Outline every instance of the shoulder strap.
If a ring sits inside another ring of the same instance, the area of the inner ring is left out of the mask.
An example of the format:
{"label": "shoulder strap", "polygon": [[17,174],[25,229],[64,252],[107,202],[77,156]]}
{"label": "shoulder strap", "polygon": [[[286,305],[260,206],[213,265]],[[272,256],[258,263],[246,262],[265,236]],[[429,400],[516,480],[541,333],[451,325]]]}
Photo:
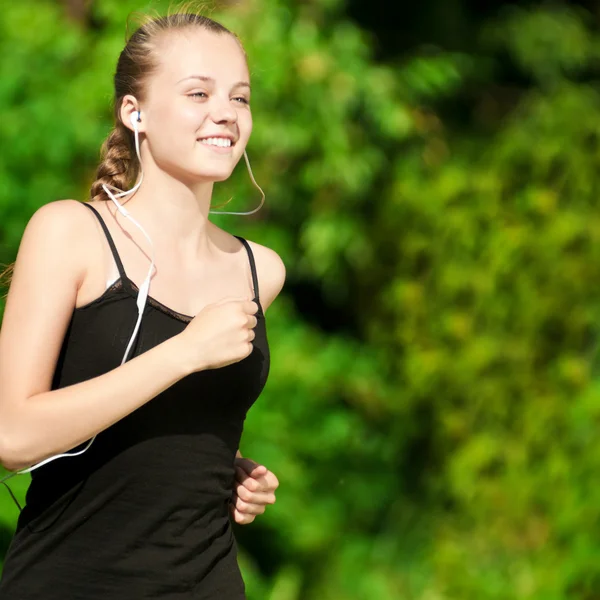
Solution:
{"label": "shoulder strap", "polygon": [[127,278],[125,272],[121,259],[118,253],[112,237],[103,219],[97,210],[90,204],[86,202],[81,203],[88,208],[93,211],[100,223],[105,234],[112,253],[120,275],[123,279],[124,285]]}
{"label": "shoulder strap", "polygon": [[248,255],[252,276],[253,285],[255,298],[259,301],[259,293],[258,280],[255,262],[253,253],[251,248],[248,242],[243,238],[239,236],[234,236],[243,244],[246,249]]}

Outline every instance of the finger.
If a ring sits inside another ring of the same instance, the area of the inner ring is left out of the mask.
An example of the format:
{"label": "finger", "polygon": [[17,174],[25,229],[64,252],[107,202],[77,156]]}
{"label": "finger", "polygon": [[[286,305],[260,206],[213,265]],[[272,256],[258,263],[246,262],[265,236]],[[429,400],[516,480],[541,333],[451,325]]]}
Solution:
{"label": "finger", "polygon": [[236,523],[242,525],[246,525],[251,523],[255,520],[256,516],[254,515],[246,515],[234,509],[233,512],[233,516]]}
{"label": "finger", "polygon": [[235,493],[238,497],[245,502],[260,505],[271,505],[275,503],[276,498],[273,491],[267,491],[253,492],[241,484],[236,487]]}
{"label": "finger", "polygon": [[238,511],[235,507],[233,503],[230,503],[229,507],[229,511],[231,516],[237,524],[244,525],[253,522],[256,517],[256,515],[245,514]]}
{"label": "finger", "polygon": [[250,458],[243,457],[236,459],[236,466],[242,469],[250,476],[254,477],[266,474],[268,471],[267,467],[263,465],[258,463]]}
{"label": "finger", "polygon": [[255,301],[248,300],[243,304],[243,308],[246,313],[252,315],[258,312],[258,305]]}
{"label": "finger", "polygon": [[257,465],[250,473],[250,477],[259,483],[260,487],[259,489],[264,490],[270,489],[274,479],[277,480],[272,473],[263,465]]}
{"label": "finger", "polygon": [[238,486],[242,486],[252,493],[274,493],[275,489],[278,487],[279,483],[273,474],[272,477],[264,476],[253,477],[249,475],[244,471],[240,469],[239,473],[237,475]]}
{"label": "finger", "polygon": [[243,514],[254,515],[259,515],[264,513],[266,509],[266,505],[261,504],[257,504],[246,502],[239,497],[240,496],[235,495],[234,500],[234,505],[236,510]]}
{"label": "finger", "polygon": [[236,478],[240,485],[242,485],[250,491],[255,492],[271,491],[266,489],[265,482],[260,480],[260,478],[255,478],[249,475],[245,470],[241,468],[236,466]]}
{"label": "finger", "polygon": [[269,471],[268,471],[264,477],[267,482],[267,486],[269,491],[273,491],[274,492],[279,486],[279,481],[275,474],[273,472]]}
{"label": "finger", "polygon": [[[267,468],[263,465],[261,465],[250,459],[244,458],[237,459],[235,464],[237,468],[241,468],[246,474],[248,478],[258,480],[269,472]],[[251,486],[255,484],[250,484],[249,489],[259,489]],[[247,481],[247,478],[242,478],[243,483]]]}
{"label": "finger", "polygon": [[265,487],[258,483],[249,486],[246,482],[242,483],[236,482],[236,483],[232,492],[236,493],[242,500],[252,503],[265,504],[273,504],[275,500],[275,489],[272,487]]}
{"label": "finger", "polygon": [[248,328],[253,329],[255,328],[258,322],[257,318],[253,315],[248,315],[248,317],[247,324]]}
{"label": "finger", "polygon": [[236,476],[236,481],[241,485],[246,487],[252,491],[258,491],[260,488],[260,484],[252,478],[249,475],[243,468],[239,467],[236,462],[235,470]]}

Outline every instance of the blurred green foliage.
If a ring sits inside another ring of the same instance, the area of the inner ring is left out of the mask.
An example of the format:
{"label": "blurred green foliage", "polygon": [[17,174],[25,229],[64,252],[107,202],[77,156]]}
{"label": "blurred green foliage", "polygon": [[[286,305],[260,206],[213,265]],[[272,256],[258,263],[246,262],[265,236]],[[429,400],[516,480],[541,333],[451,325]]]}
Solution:
{"label": "blurred green foliage", "polygon": [[[215,217],[220,226],[278,250],[288,268],[288,287],[267,314],[274,361],[268,386],[247,419],[241,452],[268,466],[280,479],[277,504],[250,526],[237,528],[243,570],[251,600],[600,599],[600,493],[594,483],[600,464],[600,450],[594,442],[600,415],[599,384],[593,364],[599,319],[600,233],[597,167],[600,148],[599,34],[591,13],[563,2],[524,8],[511,5],[477,26],[477,35],[459,50],[422,45],[385,64],[375,62],[373,37],[347,18],[343,0],[246,0],[213,15],[239,34],[248,51],[253,83],[254,132],[248,150],[257,179],[267,192],[267,206],[250,220]],[[77,19],[59,2],[24,0],[2,6],[0,25],[0,261],[13,260],[25,223],[38,206],[62,197],[86,198],[102,139],[111,128],[111,78],[129,12],[147,5],[133,0],[98,0]],[[232,210],[250,208],[258,201],[241,167],[230,181],[217,187],[215,204],[233,195]],[[17,514],[7,492],[0,495],[0,516],[6,545]],[[27,479],[11,484],[22,498]]]}

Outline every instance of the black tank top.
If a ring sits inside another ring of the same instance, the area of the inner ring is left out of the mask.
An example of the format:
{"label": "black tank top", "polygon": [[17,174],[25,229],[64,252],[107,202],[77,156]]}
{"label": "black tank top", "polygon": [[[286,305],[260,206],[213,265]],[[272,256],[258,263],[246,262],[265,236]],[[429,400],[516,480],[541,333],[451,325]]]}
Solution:
{"label": "black tank top", "polygon": [[[248,254],[258,311],[253,352],[244,360],[222,368],[197,372],[184,378],[100,434],[82,456],[58,459],[32,472],[32,480],[5,563],[0,586],[0,598],[24,600],[150,600],[244,600],[246,590],[237,564],[237,548],[228,509],[234,482],[234,460],[239,444],[246,414],[263,389],[269,370],[269,351],[252,250],[246,240],[238,237]],[[119,366],[137,319],[136,286],[129,280],[110,234],[101,216],[90,204],[84,203],[100,220],[121,276],[97,299],[74,310],[56,366],[52,389],[62,388],[103,374]],[[142,353],[182,331],[193,317],[175,312],[149,296],[131,358]]]}

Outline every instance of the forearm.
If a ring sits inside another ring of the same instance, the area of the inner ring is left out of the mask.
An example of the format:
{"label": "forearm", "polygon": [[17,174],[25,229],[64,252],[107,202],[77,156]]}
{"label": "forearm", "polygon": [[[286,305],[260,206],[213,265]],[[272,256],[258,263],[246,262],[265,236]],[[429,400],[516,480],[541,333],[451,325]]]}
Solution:
{"label": "forearm", "polygon": [[175,350],[177,343],[176,336],[100,376],[67,387],[38,394],[11,404],[12,409],[2,416],[2,444],[0,460],[9,469],[18,470],[37,463],[46,458],[69,450],[88,440],[109,427],[152,399],[189,373],[177,360],[178,354]]}

